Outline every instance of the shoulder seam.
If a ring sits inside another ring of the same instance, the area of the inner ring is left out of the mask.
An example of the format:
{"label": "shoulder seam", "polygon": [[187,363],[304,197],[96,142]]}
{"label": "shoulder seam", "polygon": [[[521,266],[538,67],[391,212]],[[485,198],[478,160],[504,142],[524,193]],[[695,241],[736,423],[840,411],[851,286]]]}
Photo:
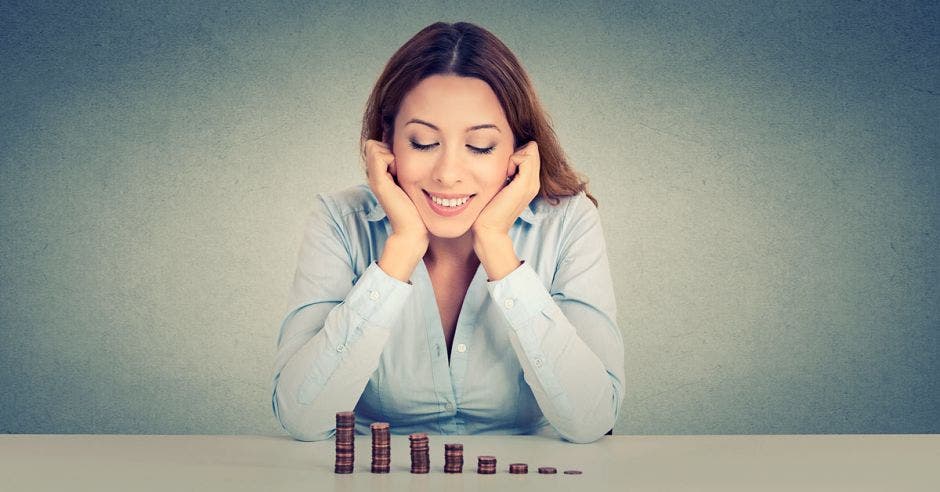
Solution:
{"label": "shoulder seam", "polygon": [[[565,208],[562,214],[561,223],[559,229],[563,235],[566,230],[570,215],[572,204],[577,197],[577,195],[567,197]],[[560,258],[561,252],[563,245],[563,241],[558,241],[556,245],[555,257],[556,259]]]}
{"label": "shoulder seam", "polygon": [[332,221],[332,225],[343,244],[349,264],[354,265],[352,256],[350,239],[348,234],[340,221],[346,216],[342,212],[338,211],[334,200],[326,194],[317,192],[317,196],[325,206],[328,217]]}

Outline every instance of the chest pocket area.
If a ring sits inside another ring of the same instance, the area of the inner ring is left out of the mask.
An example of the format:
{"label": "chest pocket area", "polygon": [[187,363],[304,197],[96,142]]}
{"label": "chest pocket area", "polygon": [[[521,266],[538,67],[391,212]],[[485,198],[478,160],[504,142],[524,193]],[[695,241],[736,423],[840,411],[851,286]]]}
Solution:
{"label": "chest pocket area", "polygon": [[393,327],[393,336],[410,341],[403,343],[398,340],[389,340],[388,344],[380,357],[378,366],[369,383],[375,387],[382,415],[386,417],[390,423],[401,422],[415,422],[415,419],[437,410],[433,376],[431,372],[426,336],[404,326]]}

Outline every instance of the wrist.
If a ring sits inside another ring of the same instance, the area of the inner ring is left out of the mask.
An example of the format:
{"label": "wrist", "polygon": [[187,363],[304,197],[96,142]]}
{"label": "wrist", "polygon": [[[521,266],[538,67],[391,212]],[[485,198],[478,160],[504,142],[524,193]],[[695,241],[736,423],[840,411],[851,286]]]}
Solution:
{"label": "wrist", "polygon": [[422,236],[418,235],[412,235],[404,233],[398,233],[392,232],[386,240],[386,244],[393,244],[397,247],[408,253],[408,256],[418,259],[423,257],[427,249],[429,242],[427,235]]}
{"label": "wrist", "polygon": [[474,250],[485,270],[490,281],[500,280],[522,264],[515,254],[511,238],[506,234],[493,234],[489,235],[474,235]]}
{"label": "wrist", "polygon": [[387,239],[378,262],[379,267],[389,275],[403,282],[410,282],[410,278],[417,264],[423,257],[428,245],[427,240],[411,237],[392,234]]}

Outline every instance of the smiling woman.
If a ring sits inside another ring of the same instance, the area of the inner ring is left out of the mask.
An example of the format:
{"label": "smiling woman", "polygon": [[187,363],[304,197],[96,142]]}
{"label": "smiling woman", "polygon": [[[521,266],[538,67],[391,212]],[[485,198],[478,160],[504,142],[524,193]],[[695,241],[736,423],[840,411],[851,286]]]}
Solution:
{"label": "smiling woman", "polygon": [[281,324],[272,393],[273,410],[287,433],[300,440],[322,440],[335,434],[335,412],[356,409],[356,431],[366,433],[374,421],[390,422],[392,432],[550,434],[575,442],[593,442],[614,427],[624,396],[623,350],[603,232],[594,198],[586,191],[586,182],[569,166],[526,73],[510,50],[490,32],[471,23],[436,23],[424,28],[397,50],[380,75],[366,105],[360,142],[368,184],[320,195],[305,227],[287,313]]}

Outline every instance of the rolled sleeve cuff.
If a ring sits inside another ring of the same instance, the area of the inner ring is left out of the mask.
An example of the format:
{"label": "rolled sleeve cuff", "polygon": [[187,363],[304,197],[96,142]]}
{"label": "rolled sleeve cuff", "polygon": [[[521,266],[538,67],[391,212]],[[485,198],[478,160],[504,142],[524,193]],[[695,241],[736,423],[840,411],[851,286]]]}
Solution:
{"label": "rolled sleeve cuff", "polygon": [[518,267],[500,280],[489,282],[486,285],[491,297],[514,330],[518,330],[543,309],[552,300],[537,273],[524,260]]}
{"label": "rolled sleeve cuff", "polygon": [[414,288],[413,284],[404,282],[389,275],[378,266],[377,262],[373,261],[360,277],[347,296],[346,302],[352,310],[358,314],[369,324],[388,329],[400,316],[406,301]]}

